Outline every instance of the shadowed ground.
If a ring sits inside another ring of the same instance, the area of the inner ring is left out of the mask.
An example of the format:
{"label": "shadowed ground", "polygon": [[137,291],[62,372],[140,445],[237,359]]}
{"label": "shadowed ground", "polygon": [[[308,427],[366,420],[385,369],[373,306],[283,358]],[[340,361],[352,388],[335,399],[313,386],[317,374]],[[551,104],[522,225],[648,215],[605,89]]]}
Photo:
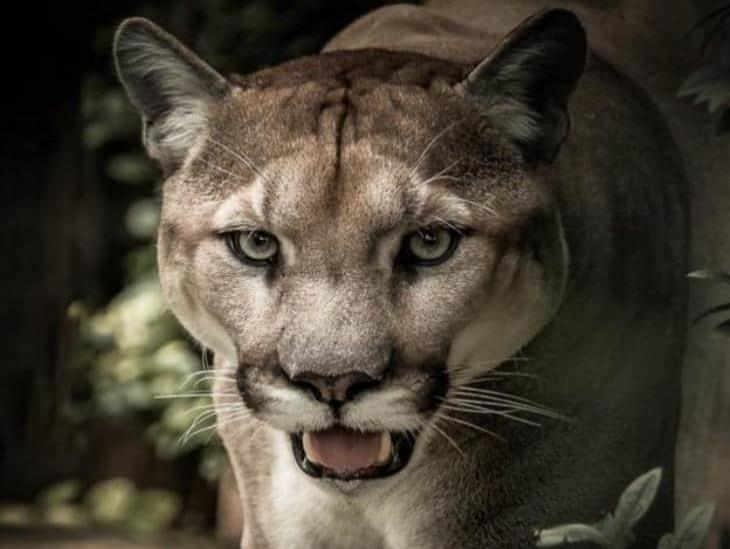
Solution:
{"label": "shadowed ground", "polygon": [[153,541],[137,542],[99,533],[77,532],[49,528],[32,531],[24,530],[0,530],[0,545],[5,549],[136,549],[168,549],[172,547],[179,549],[210,549],[223,547],[215,544],[211,539],[194,536],[175,535],[157,539]]}

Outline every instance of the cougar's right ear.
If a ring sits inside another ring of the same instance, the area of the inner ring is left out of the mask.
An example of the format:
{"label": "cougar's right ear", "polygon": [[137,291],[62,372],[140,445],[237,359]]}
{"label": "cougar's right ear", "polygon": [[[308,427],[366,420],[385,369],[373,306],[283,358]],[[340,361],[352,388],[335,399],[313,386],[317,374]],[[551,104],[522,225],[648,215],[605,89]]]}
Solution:
{"label": "cougar's right ear", "polygon": [[209,104],[225,97],[232,87],[227,80],[172,36],[147,19],[131,18],[124,21],[117,31],[114,42],[114,56],[118,75],[131,101],[140,113],[144,124],[143,141],[150,156],[158,161],[167,172],[173,171],[182,163],[191,147],[199,140],[206,130],[206,120]]}
{"label": "cougar's right ear", "polygon": [[526,159],[552,162],[568,132],[570,124],[567,108],[568,100],[583,71],[587,52],[586,34],[578,18],[571,11],[554,8],[538,12],[513,30],[493,52],[473,69],[461,86],[467,96],[482,106],[493,127],[500,131],[520,149]]}

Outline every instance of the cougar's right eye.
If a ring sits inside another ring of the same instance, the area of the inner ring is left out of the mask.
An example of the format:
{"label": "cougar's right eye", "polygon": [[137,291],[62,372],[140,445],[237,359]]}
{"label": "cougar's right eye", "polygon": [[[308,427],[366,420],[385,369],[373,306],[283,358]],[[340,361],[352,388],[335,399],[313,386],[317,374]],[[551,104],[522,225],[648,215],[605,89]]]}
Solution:
{"label": "cougar's right eye", "polygon": [[278,253],[279,247],[278,241],[274,235],[263,231],[255,230],[251,231],[233,231],[225,234],[225,238],[229,248],[233,254],[241,261],[247,264],[257,266],[267,266],[273,263]]}

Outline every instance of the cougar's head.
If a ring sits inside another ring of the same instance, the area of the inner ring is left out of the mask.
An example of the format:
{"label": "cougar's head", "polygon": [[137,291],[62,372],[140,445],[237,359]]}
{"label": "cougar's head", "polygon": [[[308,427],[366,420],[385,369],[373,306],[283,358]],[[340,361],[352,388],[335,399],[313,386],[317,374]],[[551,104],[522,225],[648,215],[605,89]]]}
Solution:
{"label": "cougar's head", "polygon": [[[293,459],[310,475],[349,479],[387,476],[405,467],[422,434],[433,426],[445,394],[494,368],[517,352],[546,324],[559,306],[566,278],[566,255],[555,199],[545,175],[569,128],[566,102],[583,69],[586,43],[581,25],[570,12],[549,9],[524,22],[484,62],[469,68],[416,54],[366,50],[330,53],[297,60],[250,75],[224,78],[169,35],[145,19],[128,19],[118,31],[115,48],[118,73],[144,120],[144,145],[166,172],[158,256],[162,285],[171,308],[191,334],[216,354],[219,416],[230,414],[232,398],[291,443]],[[229,422],[223,432],[235,432],[236,422]]]}

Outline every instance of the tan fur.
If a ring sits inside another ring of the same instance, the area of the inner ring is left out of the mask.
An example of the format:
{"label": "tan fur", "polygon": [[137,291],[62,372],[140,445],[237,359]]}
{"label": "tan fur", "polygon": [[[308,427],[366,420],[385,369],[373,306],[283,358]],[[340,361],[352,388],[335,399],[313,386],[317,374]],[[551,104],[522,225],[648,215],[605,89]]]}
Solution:
{"label": "tan fur", "polygon": [[[216,355],[216,402],[221,432],[241,490],[245,526],[242,548],[529,547],[535,527],[604,510],[626,481],[659,461],[670,468],[677,403],[677,359],[684,326],[684,184],[671,139],[644,96],[594,56],[571,104],[575,126],[554,166],[550,162],[567,129],[561,97],[541,115],[508,95],[535,91],[512,79],[523,72],[519,64],[544,49],[491,57],[498,78],[475,87],[473,67],[488,46],[470,29],[442,19],[435,28],[460,55],[449,61],[414,54],[371,50],[336,51],[233,79],[223,98],[206,104],[205,129],[165,184],[159,248],[160,275],[168,303],[189,331]],[[394,477],[357,483],[327,483],[308,478],[295,466],[287,433],[324,429],[334,424],[331,410],[286,380],[300,371],[332,376],[354,371],[387,376],[378,388],[343,406],[339,421],[350,428],[372,431],[421,431],[411,463]],[[425,405],[434,372],[447,370],[451,392],[499,367],[520,369],[541,379],[537,385],[506,377],[500,387],[553,406],[577,420],[574,424],[550,421],[539,430],[501,417],[464,414],[478,429],[443,420]],[[397,266],[404,235],[436,221],[470,228],[454,256],[443,265],[411,272]],[[271,273],[240,263],[225,245],[221,232],[250,227],[277,235],[282,263]],[[381,44],[365,19],[334,40],[330,48]],[[668,489],[646,535],[666,526]],[[626,402],[647,402],[657,390],[662,396],[648,414]],[[577,70],[563,76],[571,87]],[[503,439],[483,435],[496,429]]]}

